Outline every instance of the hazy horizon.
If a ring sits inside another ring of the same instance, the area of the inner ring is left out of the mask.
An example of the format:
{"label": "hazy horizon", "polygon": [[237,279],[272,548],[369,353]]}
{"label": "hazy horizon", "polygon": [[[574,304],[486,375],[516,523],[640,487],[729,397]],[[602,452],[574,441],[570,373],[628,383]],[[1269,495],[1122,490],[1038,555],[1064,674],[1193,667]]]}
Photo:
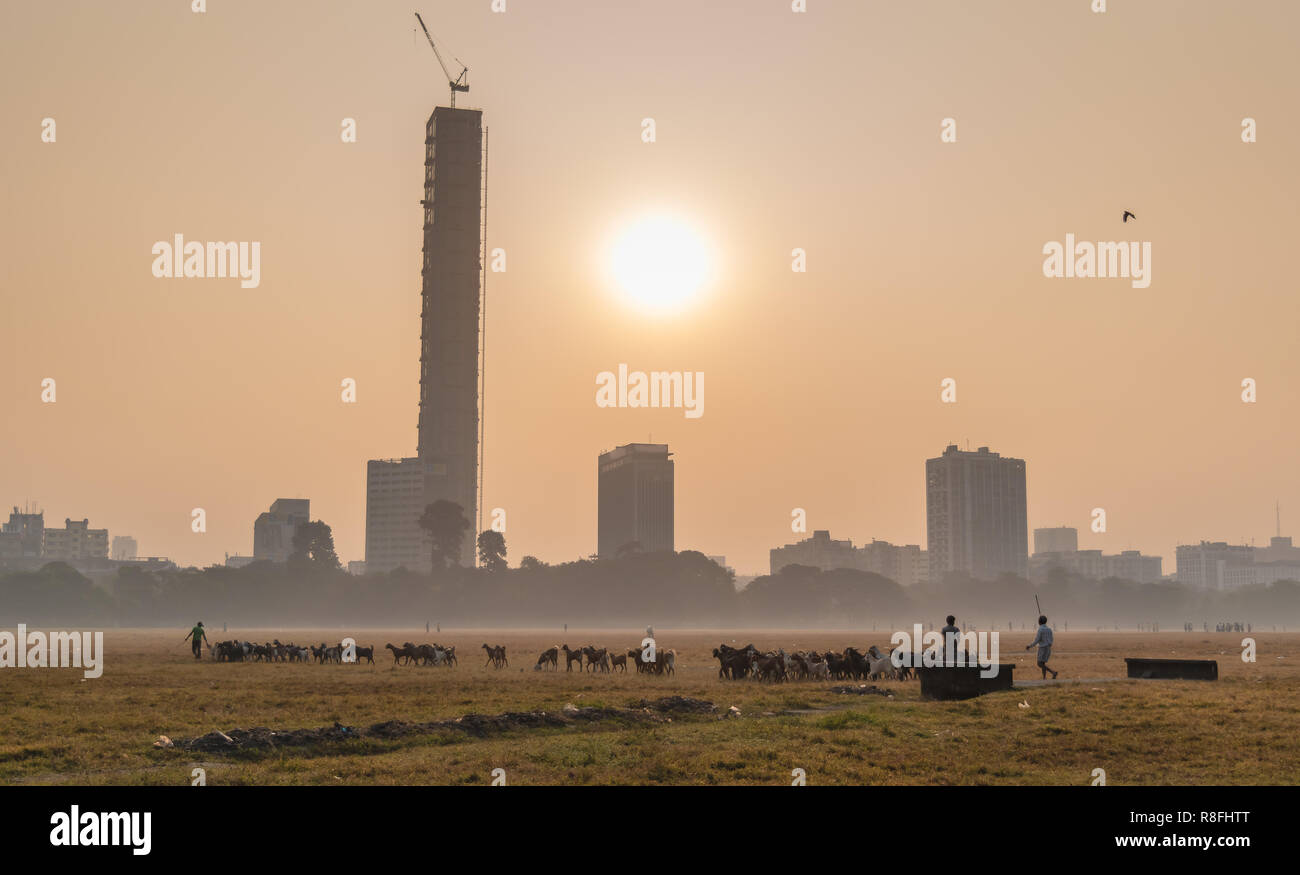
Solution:
{"label": "hazy horizon", "polygon": [[[0,341],[8,362],[0,379],[0,510],[35,501],[56,528],[68,517],[138,539],[140,554],[201,566],[252,553],[253,520],[277,498],[310,498],[312,518],[329,522],[341,560],[364,559],[366,460],[416,454],[424,122],[448,89],[411,11],[469,68],[470,93],[456,103],[482,109],[490,137],[487,247],[507,250],[508,270],[488,274],[484,508],[505,508],[510,565],[530,554],[557,563],[596,552],[596,454],[621,443],[667,442],[676,464],[676,549],[723,555],[739,574],[767,573],[768,550],[828,528],[834,538],[925,545],[925,461],[953,443],[1026,459],[1029,530],[1077,527],[1081,549],[1154,553],[1172,573],[1175,544],[1211,540],[1267,544],[1280,501],[1282,534],[1300,534],[1298,306],[1289,237],[1297,226],[1300,68],[1293,45],[1300,7],[1282,2],[1114,2],[1099,16],[1084,2],[862,4],[813,1],[802,15],[777,2],[512,3],[499,15],[486,3],[226,2],[194,15],[186,2],[22,4],[10,9],[2,44],[5,211]],[[712,266],[701,294],[666,313],[638,310],[605,263],[617,232],[651,215],[669,215],[696,230]],[[178,233],[193,241],[260,241],[261,284],[243,289],[237,279],[154,279],[151,246]],[[596,406],[596,375],[619,367],[705,373],[705,414]],[[1043,245],[1070,235],[1089,241],[1150,241],[1153,280],[1045,278]],[[808,535],[790,532],[791,509],[806,509]],[[1089,532],[1092,508],[1106,508],[1108,532]],[[357,404],[340,403],[342,379],[357,380]],[[957,380],[957,404],[940,403],[942,379]],[[342,119],[357,119],[357,143],[340,142]],[[57,379],[57,403],[41,403],[42,379]],[[190,532],[193,507],[206,509],[207,533]],[[956,119],[957,142],[940,142],[941,120]],[[1241,380],[1257,381],[1258,402],[1242,403]],[[807,273],[790,271],[794,248],[807,250]],[[1258,121],[1258,142],[1242,143],[1245,117]],[[57,143],[40,140],[45,117],[57,120]],[[640,140],[645,117],[656,119],[656,142]]]}

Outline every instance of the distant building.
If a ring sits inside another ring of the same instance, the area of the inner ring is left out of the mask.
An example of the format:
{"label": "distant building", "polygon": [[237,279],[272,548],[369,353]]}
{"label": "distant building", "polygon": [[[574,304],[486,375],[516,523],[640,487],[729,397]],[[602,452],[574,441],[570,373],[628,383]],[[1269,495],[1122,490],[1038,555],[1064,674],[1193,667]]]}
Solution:
{"label": "distant building", "polygon": [[1054,527],[1050,528],[1034,528],[1034,554],[1074,552],[1078,550],[1078,529],[1071,527]]}
{"label": "distant building", "polygon": [[255,557],[225,554],[225,566],[232,568],[241,568],[251,564],[256,561]]}
{"label": "distant building", "polygon": [[836,540],[831,538],[828,530],[815,530],[811,537],[793,544],[770,550],[770,573],[776,574],[789,565],[801,565],[815,567],[826,571],[845,568],[871,572],[888,578],[905,587],[928,579],[928,556],[916,545],[894,545],[889,542],[873,539],[870,544],[855,549],[852,540]]}
{"label": "distant building", "polygon": [[1255,548],[1255,563],[1272,563],[1279,562],[1283,563],[1300,564],[1300,549],[1294,546],[1291,537],[1275,536],[1270,539],[1270,546],[1263,548]]}
{"label": "distant building", "polygon": [[78,521],[65,518],[65,527],[61,529],[44,529],[43,558],[49,561],[59,561],[74,563],[95,559],[106,559],[108,555],[108,529],[90,529],[86,518]]}
{"label": "distant building", "polygon": [[770,550],[770,574],[778,574],[784,568],[791,565],[813,566],[823,570],[832,570],[842,568],[858,568],[861,558],[851,540],[836,540],[831,538],[828,530],[814,530],[812,536],[792,544]]}
{"label": "distant building", "polygon": [[347,563],[347,572],[351,575],[358,576],[362,576],[366,574],[367,570],[366,562],[359,560],[352,560]]}
{"label": "distant building", "polygon": [[259,515],[254,524],[254,546],[253,553],[255,560],[270,560],[276,562],[285,562],[293,552],[293,540],[299,526],[310,521],[309,499],[288,499],[280,498],[272,504],[269,511]]}
{"label": "distant building", "polygon": [[1047,579],[1051,568],[1058,567],[1077,575],[1098,580],[1114,577],[1141,583],[1148,583],[1160,580],[1162,576],[1162,557],[1144,555],[1135,550],[1123,551],[1119,554],[1105,555],[1098,549],[1082,550],[1036,551],[1029,561],[1029,578],[1040,583]]}
{"label": "distant building", "polygon": [[929,560],[928,553],[917,545],[894,545],[889,542],[872,539],[871,543],[859,548],[864,558],[863,570],[874,572],[890,579],[905,587],[929,580]]}
{"label": "distant building", "polygon": [[119,535],[112,538],[111,558],[116,561],[125,561],[136,560],[138,553],[138,545],[136,539],[130,536]]}
{"label": "distant building", "polygon": [[622,548],[638,545],[642,552],[674,551],[674,464],[666,444],[625,444],[600,455],[598,461],[598,556],[613,559]]}
{"label": "distant building", "polygon": [[1268,548],[1258,548],[1247,545],[1231,545],[1226,542],[1201,542],[1195,545],[1179,545],[1176,549],[1176,578],[1180,583],[1211,590],[1231,590],[1254,584],[1268,584],[1283,580],[1300,580],[1300,550],[1292,545],[1291,538],[1278,536],[1272,539]]}
{"label": "distant building", "polygon": [[33,512],[21,511],[15,506],[10,514],[9,521],[0,525],[0,558],[38,558],[43,555],[44,545],[44,527],[43,512]]}
{"label": "distant building", "polygon": [[124,568],[134,568],[149,572],[159,572],[177,569],[177,565],[166,557],[139,557],[129,560],[113,560],[108,563],[112,569],[117,570]]}
{"label": "distant building", "polygon": [[412,571],[427,573],[432,569],[432,543],[428,535],[418,524],[426,506],[426,469],[435,463],[426,463],[417,457],[387,460],[370,460],[367,465],[367,486],[365,562],[368,573],[387,573],[399,567]]}
{"label": "distant building", "polygon": [[982,446],[975,452],[960,451],[956,445],[949,445],[941,456],[926,461],[927,524],[930,579],[937,580],[948,572],[963,572],[979,579],[993,579],[1005,573],[1026,577],[1028,570],[1028,550],[1026,472],[1024,460],[1001,456]]}
{"label": "distant building", "polygon": [[735,573],[735,569],[727,565],[726,558],[724,555],[706,555],[706,558],[718,565],[720,567],[734,575]]}

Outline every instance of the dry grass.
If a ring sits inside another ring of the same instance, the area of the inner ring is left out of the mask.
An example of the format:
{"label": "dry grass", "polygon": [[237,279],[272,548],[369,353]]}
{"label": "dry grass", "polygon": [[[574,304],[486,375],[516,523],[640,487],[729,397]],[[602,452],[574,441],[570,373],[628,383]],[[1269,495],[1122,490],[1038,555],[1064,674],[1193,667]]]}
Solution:
{"label": "dry grass", "polygon": [[[887,633],[781,632],[678,632],[660,629],[659,644],[679,651],[676,678],[565,673],[533,672],[537,653],[565,637],[549,633],[491,630],[430,635],[402,630],[352,632],[360,644],[430,640],[456,645],[462,662],[457,669],[395,667],[387,650],[371,665],[195,664],[179,632],[108,630],[104,676],[85,682],[75,669],[0,669],[0,783],[185,784],[194,766],[204,766],[209,784],[484,784],[494,768],[505,768],[510,784],[782,784],[798,766],[813,784],[1088,784],[1093,768],[1105,768],[1110,784],[1288,784],[1300,781],[1300,740],[1294,730],[1300,710],[1300,634],[1258,633],[1259,661],[1248,665],[1239,659],[1241,635],[1168,632],[1158,634],[1058,632],[1054,663],[1064,679],[1122,678],[1124,655],[1219,659],[1219,682],[1113,680],[1030,688],[952,704],[922,701],[916,683],[888,683],[895,696],[838,696],[816,681],[773,685],[720,680],[710,652],[720,642],[820,649],[888,642]],[[656,725],[613,720],[553,729],[516,730],[484,738],[448,731],[390,741],[367,739],[302,748],[203,756],[150,747],[160,733],[181,738],[234,727],[309,728],[334,724],[362,727],[386,720],[427,721],[474,713],[562,709],[565,704],[619,706],[674,693],[741,708],[740,720],[684,715]],[[580,630],[567,635],[568,643],[627,648],[639,642],[641,630]],[[1002,661],[1015,661],[1021,680],[1038,675],[1024,647],[1030,632],[1002,633]],[[337,642],[340,631],[232,630],[227,637]],[[500,671],[484,667],[483,641],[507,644],[512,667]]]}

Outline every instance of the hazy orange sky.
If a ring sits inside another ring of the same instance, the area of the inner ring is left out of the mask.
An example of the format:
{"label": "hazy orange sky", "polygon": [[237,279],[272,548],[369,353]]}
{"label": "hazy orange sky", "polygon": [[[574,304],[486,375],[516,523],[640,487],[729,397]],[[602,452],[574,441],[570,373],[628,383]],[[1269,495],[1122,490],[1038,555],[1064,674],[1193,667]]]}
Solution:
{"label": "hazy orange sky", "polygon": [[[488,275],[485,507],[506,509],[509,558],[570,559],[596,550],[596,454],[628,441],[668,442],[676,460],[676,546],[725,556],[741,573],[766,570],[768,548],[789,542],[792,507],[837,537],[925,544],[924,460],[954,441],[1027,459],[1029,526],[1077,525],[1082,546],[1160,553],[1172,572],[1175,543],[1207,539],[1267,541],[1280,500],[1284,533],[1300,534],[1296,249],[1300,83],[1295,2],[1112,2],[1098,15],[1087,0],[899,3],[814,0],[798,15],[787,0],[509,1],[504,15],[473,2],[211,2],[200,15],[187,2],[53,2],[10,4],[0,38],[3,288],[0,298],[0,506],[38,502],[49,526],[71,516],[138,539],[141,553],[202,565],[252,551],[252,520],[278,497],[310,497],[313,515],[331,524],[342,560],[364,558],[365,461],[416,452],[424,121],[448,89],[411,11],[471,70],[463,105],[481,108],[490,133],[489,246],[507,250],[508,271]],[[649,213],[668,213],[700,229],[715,265],[713,281],[691,305],[652,318],[630,305],[603,268],[612,230]],[[262,284],[249,290],[230,279],[154,279],[150,246],[179,232],[189,240],[261,241]],[[1151,241],[1153,282],[1143,290],[1122,279],[1046,279],[1041,248],[1069,232],[1084,240]],[[597,408],[595,376],[618,367],[705,372],[706,412]],[[1092,507],[1107,509],[1109,532],[1087,532]],[[357,119],[358,143],[340,142],[342,118]],[[942,378],[957,380],[958,403],[940,403]],[[343,378],[358,381],[358,404],[340,402]],[[190,532],[192,507],[207,510],[207,533]],[[1241,142],[1242,118],[1257,119],[1258,143]],[[1240,401],[1244,377],[1258,381],[1258,403]],[[939,141],[943,118],[957,120],[957,143]],[[807,273],[790,271],[792,248],[807,250]],[[40,402],[44,377],[57,379],[57,402]],[[41,142],[43,118],[56,119],[57,143]],[[657,142],[641,142],[644,117],[656,119]]]}

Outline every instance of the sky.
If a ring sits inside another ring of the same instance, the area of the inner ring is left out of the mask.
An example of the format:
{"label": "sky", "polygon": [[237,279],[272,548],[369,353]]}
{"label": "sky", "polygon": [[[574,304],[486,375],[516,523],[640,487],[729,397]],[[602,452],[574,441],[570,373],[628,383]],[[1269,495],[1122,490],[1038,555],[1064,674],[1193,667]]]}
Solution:
{"label": "sky", "polygon": [[[110,3],[52,1],[9,8],[0,41],[0,172],[6,208],[0,218],[0,507],[36,503],[55,526],[69,516],[138,539],[140,553],[200,565],[251,552],[253,520],[278,497],[308,497],[344,561],[364,558],[365,461],[416,452],[424,121],[448,89],[412,11],[470,72],[458,105],[482,108],[489,133],[488,247],[506,250],[506,271],[488,274],[484,507],[505,509],[509,557],[565,561],[596,551],[596,455],[624,442],[668,442],[676,461],[676,547],[723,555],[739,573],[766,572],[769,548],[793,541],[792,509],[837,538],[925,544],[924,462],[954,442],[1026,459],[1029,527],[1076,525],[1082,547],[1161,554],[1172,572],[1175,545],[1204,539],[1267,543],[1280,502],[1283,534],[1300,534],[1300,364],[1296,278],[1300,62],[1293,44],[1300,8],[1290,2],[1109,2],[1099,15],[1087,0],[886,3],[812,0],[797,14],[788,0],[617,2],[543,0],[389,3],[213,1],[199,14],[186,1]],[[689,226],[710,263],[708,281],[679,306],[647,312],[618,283],[608,263],[620,231],[651,215]],[[618,368],[704,372],[705,414],[597,406],[596,376]],[[260,242],[261,280],[154,278],[152,245],[181,233],[187,240]],[[1044,276],[1044,244],[1077,240],[1150,242],[1152,282]],[[1088,531],[1096,507],[1107,510],[1107,532]],[[191,509],[206,510],[206,533],[191,531]],[[356,119],[356,143],[342,142],[342,119]],[[357,403],[341,401],[343,379],[356,380]],[[956,403],[940,400],[943,379],[956,380]],[[1255,118],[1256,142],[1242,142],[1243,118]],[[1242,401],[1244,378],[1256,381],[1257,401]],[[942,141],[943,119],[955,120],[956,142]],[[795,248],[806,251],[806,271],[791,270]],[[55,402],[42,402],[44,379],[55,379]],[[55,142],[43,142],[44,118],[55,119]]]}

